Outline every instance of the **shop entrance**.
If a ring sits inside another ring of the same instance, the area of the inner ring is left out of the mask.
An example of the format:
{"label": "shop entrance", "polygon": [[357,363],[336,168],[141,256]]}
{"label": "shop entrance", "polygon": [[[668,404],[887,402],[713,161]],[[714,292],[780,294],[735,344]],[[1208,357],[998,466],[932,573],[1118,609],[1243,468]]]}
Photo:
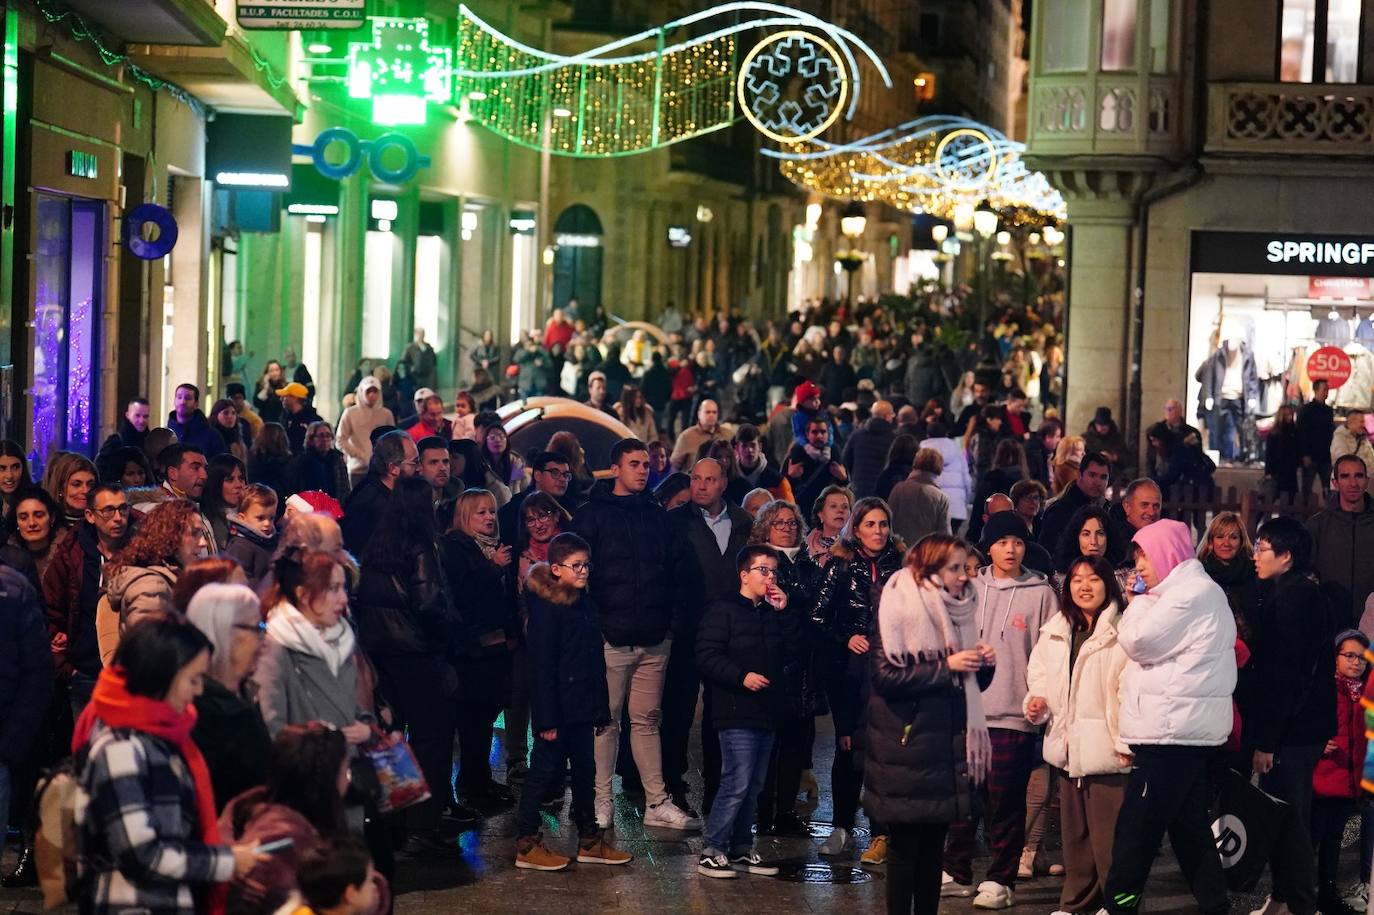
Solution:
{"label": "shop entrance", "polygon": [[35,193],[34,313],[31,466],[36,479],[53,450],[70,450],[93,457],[97,446],[99,393],[98,332],[104,304],[103,262],[105,213],[104,202]]}

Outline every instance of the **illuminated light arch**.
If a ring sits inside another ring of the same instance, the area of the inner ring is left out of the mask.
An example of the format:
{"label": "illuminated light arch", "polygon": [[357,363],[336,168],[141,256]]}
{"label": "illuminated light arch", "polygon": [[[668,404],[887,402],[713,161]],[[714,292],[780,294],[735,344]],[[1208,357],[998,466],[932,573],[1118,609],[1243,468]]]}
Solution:
{"label": "illuminated light arch", "polygon": [[833,198],[883,202],[907,210],[949,218],[960,203],[1029,210],[1058,220],[1066,217],[1065,201],[1042,174],[1030,170],[1023,160],[1024,146],[986,125],[961,117],[938,115],[918,119],[849,143],[831,143],[821,139],[810,139],[778,149],[765,149],[763,154],[779,160],[782,174],[799,186]]}
{"label": "illuminated light arch", "polygon": [[[827,120],[853,116],[862,84],[856,48],[890,89],[892,80],[877,53],[851,32],[810,14],[768,2],[735,2],[723,4],[573,55],[559,55],[525,45],[496,30],[462,4],[459,9],[459,45],[454,87],[472,120],[515,143],[567,156],[604,157],[635,154],[719,130],[742,116],[735,109],[738,79],[735,36],[749,30],[782,28],[803,34],[841,63],[846,96],[833,105]],[[708,30],[703,34],[670,41],[670,34],[691,27]],[[789,143],[799,137],[778,132]],[[652,50],[635,50],[652,42]],[[773,43],[771,35],[759,44]]]}

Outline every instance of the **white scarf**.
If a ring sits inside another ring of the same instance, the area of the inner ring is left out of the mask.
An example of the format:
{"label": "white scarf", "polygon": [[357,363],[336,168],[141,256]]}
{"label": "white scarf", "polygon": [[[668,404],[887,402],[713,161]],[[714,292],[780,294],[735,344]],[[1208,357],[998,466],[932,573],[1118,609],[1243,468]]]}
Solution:
{"label": "white scarf", "polygon": [[828,446],[819,448],[807,442],[803,447],[804,452],[814,460],[823,463],[828,463],[830,459],[831,450]]}
{"label": "white scarf", "polygon": [[[962,596],[952,595],[932,583],[918,583],[913,572],[905,568],[891,577],[882,594],[878,619],[885,657],[896,667],[905,667],[909,659],[926,660],[942,659],[975,645],[977,600],[973,588],[966,586]],[[966,761],[974,784],[982,784],[992,762],[990,738],[976,675],[952,674],[962,684],[966,705]]]}
{"label": "white scarf", "polygon": [[340,668],[352,656],[355,645],[355,637],[350,626],[342,620],[327,630],[321,630],[307,619],[298,609],[288,602],[282,601],[269,612],[267,624],[267,634],[275,641],[288,649],[323,660],[329,668],[331,675],[337,676]]}

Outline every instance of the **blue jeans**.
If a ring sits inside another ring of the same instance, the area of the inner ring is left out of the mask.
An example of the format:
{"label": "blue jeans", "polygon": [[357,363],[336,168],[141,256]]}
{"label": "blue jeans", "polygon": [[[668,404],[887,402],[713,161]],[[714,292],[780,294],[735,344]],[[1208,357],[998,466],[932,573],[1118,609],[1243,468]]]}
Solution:
{"label": "blue jeans", "polygon": [[721,783],[709,815],[704,833],[706,854],[747,852],[753,845],[752,827],[758,799],[764,785],[775,734],[772,730],[732,728],[718,731],[722,760]]}

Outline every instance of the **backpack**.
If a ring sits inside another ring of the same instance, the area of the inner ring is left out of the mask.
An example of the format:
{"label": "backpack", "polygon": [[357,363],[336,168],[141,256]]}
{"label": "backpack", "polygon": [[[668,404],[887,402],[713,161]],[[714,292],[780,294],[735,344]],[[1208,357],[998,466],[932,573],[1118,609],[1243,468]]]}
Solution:
{"label": "backpack", "polygon": [[34,808],[37,822],[34,838],[34,849],[38,879],[45,909],[52,909],[79,898],[78,833],[76,822],[76,810],[82,791],[73,758],[68,757],[41,777],[35,790]]}
{"label": "backpack", "polygon": [[107,732],[42,773],[34,792],[34,850],[37,874],[45,908],[50,910],[70,902],[76,902],[89,897],[88,885],[93,868],[80,866],[79,829],[76,812],[88,802],[81,780],[81,771],[94,748],[114,732]]}

